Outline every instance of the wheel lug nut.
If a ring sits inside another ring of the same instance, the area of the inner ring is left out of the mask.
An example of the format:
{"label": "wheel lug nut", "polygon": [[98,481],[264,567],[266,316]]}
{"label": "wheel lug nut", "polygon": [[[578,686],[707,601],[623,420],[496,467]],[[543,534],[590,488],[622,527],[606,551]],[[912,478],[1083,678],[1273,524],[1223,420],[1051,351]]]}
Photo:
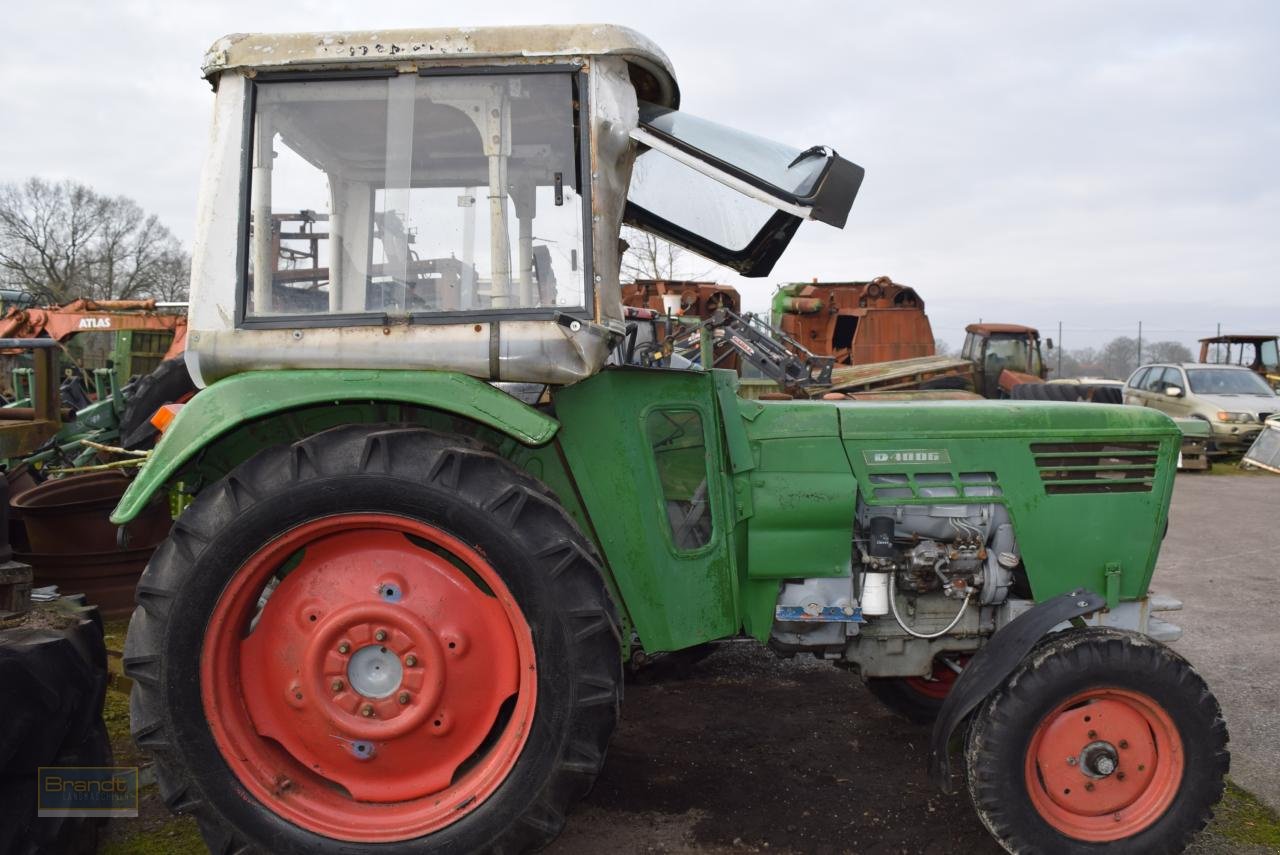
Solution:
{"label": "wheel lug nut", "polygon": [[411,654],[405,657],[404,663],[408,667],[415,667],[418,663],[417,657]]}
{"label": "wheel lug nut", "polygon": [[1087,791],[1091,791],[1095,788],[1093,783],[1089,782],[1091,783],[1087,783],[1085,787]]}
{"label": "wheel lug nut", "polygon": [[410,696],[408,692],[401,692],[398,696],[398,702],[402,705],[407,705],[410,700]]}
{"label": "wheel lug nut", "polygon": [[370,704],[365,704],[361,709],[361,714],[365,717],[372,717],[374,714],[374,707]]}
{"label": "wheel lug nut", "polygon": [[1122,740],[1118,743],[1118,747],[1122,749],[1127,749],[1129,746],[1127,740]]}
{"label": "wheel lug nut", "polygon": [[1117,772],[1117,779],[1120,780],[1124,780],[1126,776],[1124,772],[1122,770],[1121,772]]}
{"label": "wheel lug nut", "polygon": [[381,642],[386,640],[387,636],[387,632],[381,629],[376,631],[374,636],[375,640]]}
{"label": "wheel lug nut", "polygon": [[336,693],[342,691],[344,684],[342,680],[334,680],[331,684],[331,690]]}
{"label": "wheel lug nut", "polygon": [[350,650],[350,646],[347,642],[343,642],[339,644],[337,649],[340,654],[347,654]]}
{"label": "wheel lug nut", "polygon": [[1074,767],[1077,763],[1077,759],[1073,756],[1067,758],[1067,764]]}
{"label": "wheel lug nut", "polygon": [[1091,730],[1089,731],[1088,732],[1088,736],[1091,740],[1092,739],[1096,738],[1097,734],[1095,730]]}

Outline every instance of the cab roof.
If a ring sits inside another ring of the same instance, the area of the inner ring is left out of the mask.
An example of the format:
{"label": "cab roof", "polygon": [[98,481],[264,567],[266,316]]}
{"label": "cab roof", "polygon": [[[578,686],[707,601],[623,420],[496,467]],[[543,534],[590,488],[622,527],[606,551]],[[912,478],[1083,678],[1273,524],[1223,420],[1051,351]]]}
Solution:
{"label": "cab roof", "polygon": [[628,27],[605,24],[523,26],[321,32],[274,34],[231,34],[218,39],[207,52],[201,70],[212,83],[225,71],[245,69],[324,69],[397,67],[407,64],[453,65],[476,59],[568,60],[596,56],[620,56],[627,62],[640,99],[675,109],[679,104],[679,92],[672,63],[653,41]]}
{"label": "cab roof", "polygon": [[1260,343],[1275,340],[1279,337],[1275,334],[1223,334],[1223,335],[1200,339],[1200,343]]}
{"label": "cab roof", "polygon": [[1031,335],[1039,337],[1038,330],[1032,327],[1016,324],[990,323],[979,323],[966,326],[966,332],[982,335],[1005,334]]}

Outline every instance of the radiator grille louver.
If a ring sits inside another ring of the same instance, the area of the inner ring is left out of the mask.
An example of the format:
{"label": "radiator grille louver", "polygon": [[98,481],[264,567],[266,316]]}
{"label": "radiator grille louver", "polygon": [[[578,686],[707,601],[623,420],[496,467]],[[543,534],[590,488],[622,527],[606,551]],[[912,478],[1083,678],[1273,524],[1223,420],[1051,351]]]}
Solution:
{"label": "radiator grille louver", "polygon": [[1004,494],[993,472],[970,472],[957,473],[945,472],[914,472],[876,473],[869,476],[875,499],[936,499],[957,498],[972,499],[997,497]]}
{"label": "radiator grille louver", "polygon": [[1159,442],[1083,442],[1079,443],[1034,443],[1030,447],[1047,494],[1146,492],[1152,491],[1157,472]]}

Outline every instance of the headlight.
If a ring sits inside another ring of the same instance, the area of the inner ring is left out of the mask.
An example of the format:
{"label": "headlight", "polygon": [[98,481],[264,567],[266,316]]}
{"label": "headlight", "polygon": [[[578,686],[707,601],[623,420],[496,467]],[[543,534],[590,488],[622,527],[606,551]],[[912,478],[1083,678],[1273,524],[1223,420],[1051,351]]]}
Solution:
{"label": "headlight", "polygon": [[1233,423],[1247,423],[1255,421],[1255,417],[1248,413],[1220,411],[1216,415],[1218,420],[1222,422]]}

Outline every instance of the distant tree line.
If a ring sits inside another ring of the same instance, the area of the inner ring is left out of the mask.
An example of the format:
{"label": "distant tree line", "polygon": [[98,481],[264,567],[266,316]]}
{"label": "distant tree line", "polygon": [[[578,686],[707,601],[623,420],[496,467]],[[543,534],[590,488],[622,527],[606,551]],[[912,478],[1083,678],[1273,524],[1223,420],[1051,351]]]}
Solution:
{"label": "distant tree line", "polygon": [[1139,353],[1138,341],[1134,338],[1121,336],[1110,341],[1100,349],[1088,347],[1061,351],[1061,373],[1058,373],[1059,354],[1057,350],[1045,353],[1045,360],[1051,377],[1104,377],[1121,380],[1125,379],[1141,364],[1160,362],[1170,363],[1194,361],[1191,351],[1182,343],[1174,341],[1143,342]]}
{"label": "distant tree line", "polygon": [[175,301],[187,299],[191,258],[167,227],[128,197],[103,195],[83,183],[72,181],[51,182],[35,176],[21,183],[0,184],[0,287],[28,293],[37,304],[61,304],[77,299],[147,299]]}
{"label": "distant tree line", "polygon": [[[1192,351],[1180,342],[1172,341],[1143,342],[1139,361],[1138,340],[1121,335],[1100,348],[1089,347],[1071,350],[1042,350],[1050,378],[1100,377],[1125,380],[1140,364],[1186,362],[1194,361]],[[941,339],[934,339],[937,355],[948,356],[956,354],[948,343]],[[1061,372],[1057,369],[1061,358]]]}

